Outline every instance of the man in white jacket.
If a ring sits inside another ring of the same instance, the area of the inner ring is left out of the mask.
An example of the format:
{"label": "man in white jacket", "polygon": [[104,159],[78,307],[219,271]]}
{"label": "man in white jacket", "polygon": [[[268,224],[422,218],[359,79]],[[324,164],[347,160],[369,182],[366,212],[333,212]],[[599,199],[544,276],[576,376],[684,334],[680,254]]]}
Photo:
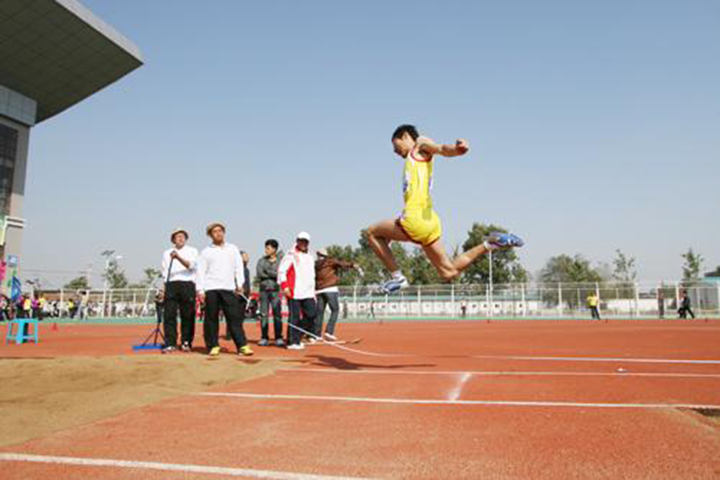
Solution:
{"label": "man in white jacket", "polygon": [[290,314],[288,332],[287,349],[302,350],[305,346],[301,343],[302,333],[296,327],[300,326],[301,314],[306,324],[313,325],[316,317],[315,284],[315,256],[309,251],[310,235],[306,232],[302,232],[297,235],[296,243],[292,250],[283,257],[278,270],[278,279],[284,294],[287,300]]}

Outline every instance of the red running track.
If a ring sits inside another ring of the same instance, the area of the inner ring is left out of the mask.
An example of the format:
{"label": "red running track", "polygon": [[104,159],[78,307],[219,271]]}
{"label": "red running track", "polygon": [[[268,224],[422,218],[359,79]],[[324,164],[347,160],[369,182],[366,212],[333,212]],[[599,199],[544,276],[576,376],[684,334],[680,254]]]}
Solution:
{"label": "red running track", "polygon": [[[342,335],[365,337],[357,348],[372,355],[323,346],[296,353],[274,348],[256,349],[259,357],[286,357],[303,361],[300,367],[279,370],[272,376],[235,384],[198,395],[187,395],[4,449],[0,453],[0,478],[69,478],[367,478],[458,479],[493,478],[506,479],[611,478],[638,479],[720,479],[720,425],[686,406],[720,407],[720,322],[532,322],[495,323],[461,322],[369,324],[343,325]],[[124,354],[143,327],[64,326],[36,347],[2,348],[1,355]]]}

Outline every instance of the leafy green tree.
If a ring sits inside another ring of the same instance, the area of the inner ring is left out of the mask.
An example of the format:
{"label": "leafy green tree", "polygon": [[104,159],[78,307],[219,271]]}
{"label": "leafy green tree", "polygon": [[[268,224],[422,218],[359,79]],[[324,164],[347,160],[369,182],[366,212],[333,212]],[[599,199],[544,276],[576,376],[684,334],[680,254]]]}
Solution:
{"label": "leafy green tree", "polygon": [[634,258],[625,254],[617,248],[616,255],[613,261],[613,270],[612,277],[618,284],[617,292],[621,298],[633,298],[635,294],[634,288],[634,284],[637,278],[637,272],[635,266],[635,258]]}
{"label": "leafy green tree", "polygon": [[685,285],[697,282],[700,280],[700,273],[704,259],[700,254],[694,252],[691,247],[687,252],[681,255],[683,259],[683,280]]}
{"label": "leafy green tree", "polygon": [[[524,282],[528,280],[528,273],[519,262],[517,254],[514,250],[501,250],[493,252],[492,256],[493,262],[493,284]],[[484,255],[471,264],[461,275],[460,280],[464,283],[489,283],[490,261],[490,255]],[[463,253],[484,242],[489,233],[496,231],[507,232],[505,228],[495,225],[488,225],[475,222],[468,233],[468,237],[462,246]]]}
{"label": "leafy green tree", "polygon": [[613,278],[617,281],[627,283],[633,283],[637,278],[637,273],[635,265],[635,258],[624,254],[621,250],[617,249],[615,258],[613,261]]}
{"label": "leafy green tree", "polygon": [[102,275],[103,279],[107,282],[108,287],[114,289],[127,288],[129,283],[126,276],[124,271],[117,261],[114,259],[110,261],[106,270]]}
{"label": "leafy green tree", "polygon": [[148,267],[143,270],[144,277],[140,284],[148,287],[154,284],[156,280],[160,279],[162,277],[162,273],[157,268]]}
{"label": "leafy green tree", "polygon": [[416,247],[407,257],[402,268],[411,285],[416,285],[439,284],[444,282],[433,265],[430,263],[422,249]]}
{"label": "leafy green tree", "polygon": [[[579,283],[585,284],[582,288],[575,285],[564,288],[560,285],[563,302],[571,308],[579,308],[587,296],[595,290],[595,284],[603,283],[600,272],[591,266],[590,262],[579,254],[571,256],[563,254],[550,258],[540,273],[540,280],[545,283],[552,284],[575,284]],[[543,298],[546,303],[550,304],[559,301],[557,291],[553,289],[543,290]]]}
{"label": "leafy green tree", "polygon": [[593,283],[602,281],[600,273],[592,267],[589,261],[579,254],[572,256],[564,254],[552,257],[546,262],[540,273],[540,278],[543,283]]}
{"label": "leafy green tree", "polygon": [[81,276],[73,279],[64,285],[63,289],[76,290],[82,290],[91,289],[90,284],[86,276]]}

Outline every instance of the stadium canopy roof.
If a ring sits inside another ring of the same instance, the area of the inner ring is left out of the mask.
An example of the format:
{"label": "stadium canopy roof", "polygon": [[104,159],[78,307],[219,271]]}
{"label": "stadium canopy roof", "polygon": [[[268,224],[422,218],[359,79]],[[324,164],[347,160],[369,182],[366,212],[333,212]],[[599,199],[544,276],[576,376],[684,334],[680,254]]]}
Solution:
{"label": "stadium canopy roof", "polygon": [[43,121],[67,109],[141,66],[143,62],[138,48],[131,42],[96,16],[76,0],[0,0],[0,84],[12,89],[37,102],[36,122]]}

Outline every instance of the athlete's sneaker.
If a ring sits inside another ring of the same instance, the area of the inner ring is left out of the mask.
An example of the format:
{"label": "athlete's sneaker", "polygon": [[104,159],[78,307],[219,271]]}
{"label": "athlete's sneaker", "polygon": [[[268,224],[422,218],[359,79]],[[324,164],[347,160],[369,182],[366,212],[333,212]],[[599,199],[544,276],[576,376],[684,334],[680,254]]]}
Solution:
{"label": "athlete's sneaker", "polygon": [[280,347],[284,347],[285,345],[285,343],[283,339],[281,338],[279,338],[275,340],[275,346]]}
{"label": "athlete's sneaker", "polygon": [[181,350],[184,352],[191,352],[192,348],[190,344],[186,342],[183,342],[181,346]]}
{"label": "athlete's sneaker", "polygon": [[396,292],[409,286],[409,283],[405,277],[401,276],[402,277],[391,279],[385,282],[380,288],[380,293],[385,294],[390,294]]}
{"label": "athlete's sneaker", "polygon": [[216,357],[220,355],[221,351],[221,350],[219,346],[214,346],[216,347],[212,347],[208,354],[211,357]]}
{"label": "athlete's sneaker", "polygon": [[167,346],[163,348],[162,347],[161,353],[165,354],[169,354],[174,352],[176,351],[176,347],[174,346]]}
{"label": "athlete's sneaker", "polygon": [[246,345],[243,346],[239,348],[238,355],[247,356],[252,356],[254,353],[250,346],[246,344]]}
{"label": "athlete's sneaker", "polygon": [[268,339],[264,339],[264,338],[258,342],[258,346],[264,347],[269,345],[269,343]]}
{"label": "athlete's sneaker", "polygon": [[306,346],[301,343],[298,344],[292,344],[287,346],[287,349],[292,350],[304,350]]}
{"label": "athlete's sneaker", "polygon": [[307,341],[308,344],[310,345],[314,345],[320,342],[321,341],[314,337],[310,337]]}
{"label": "athlete's sneaker", "polygon": [[524,241],[519,237],[513,234],[500,232],[493,232],[489,234],[486,240],[490,246],[494,247],[498,249],[515,248],[524,246]]}
{"label": "athlete's sneaker", "polygon": [[326,332],[324,335],[324,338],[329,341],[338,341],[338,337],[337,337],[334,335]]}

